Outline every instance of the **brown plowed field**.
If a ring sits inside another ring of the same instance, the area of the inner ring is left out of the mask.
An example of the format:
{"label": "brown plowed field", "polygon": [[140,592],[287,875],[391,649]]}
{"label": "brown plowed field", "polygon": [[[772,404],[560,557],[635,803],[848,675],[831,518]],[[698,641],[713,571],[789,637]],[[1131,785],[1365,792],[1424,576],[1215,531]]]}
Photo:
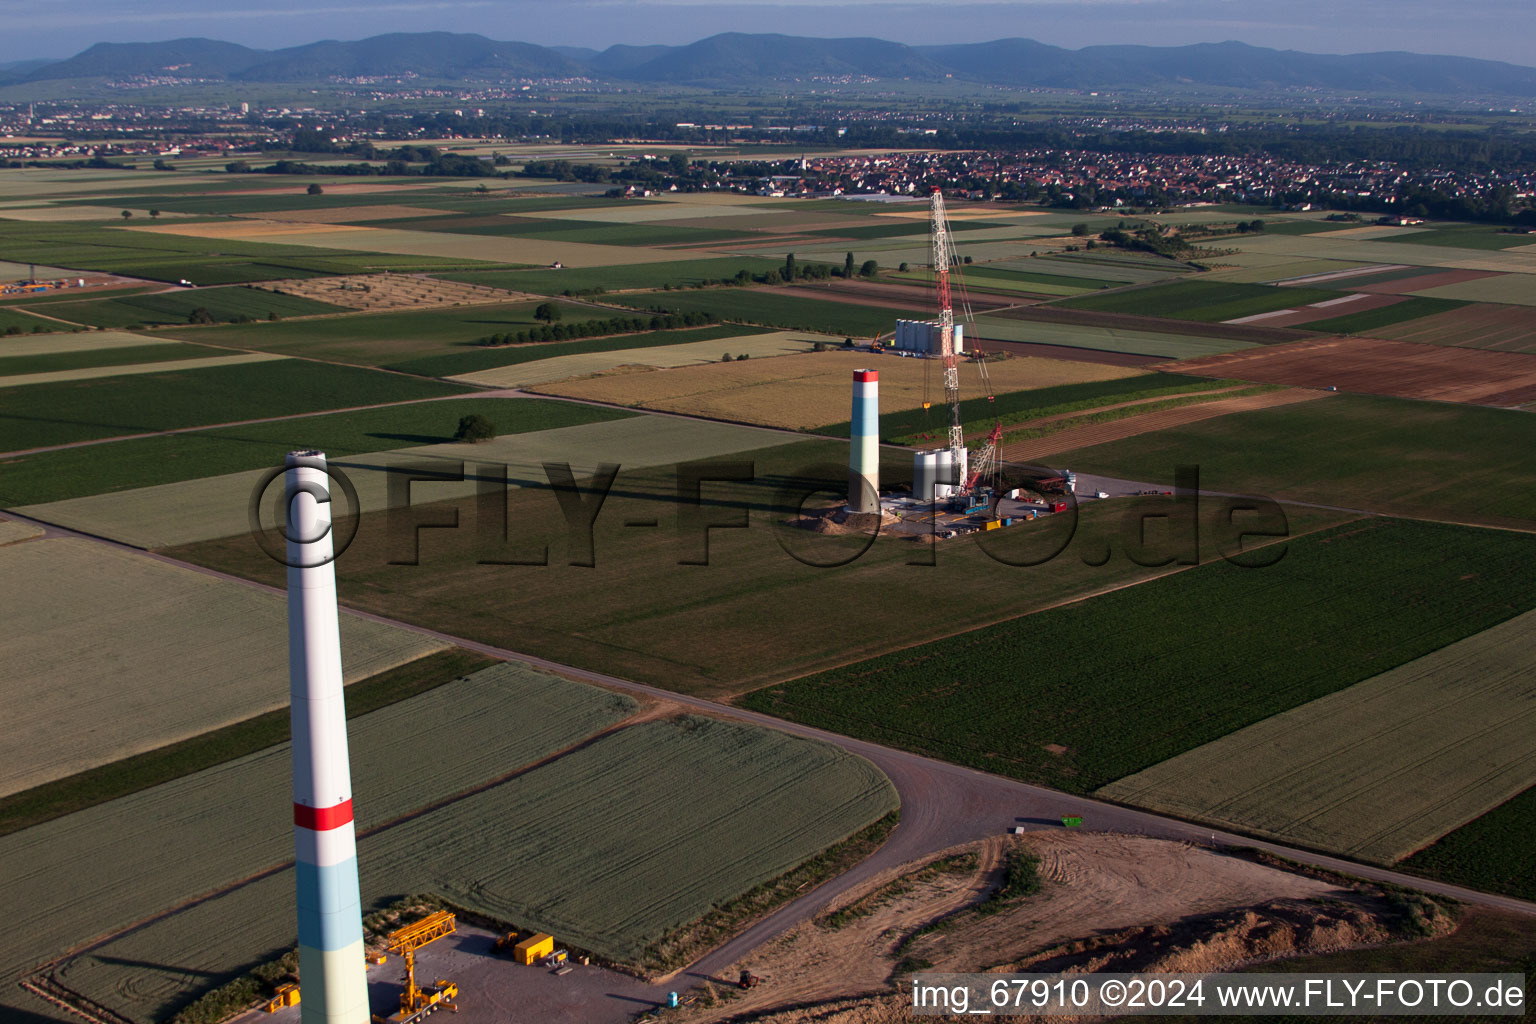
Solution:
{"label": "brown plowed field", "polygon": [[1307,401],[1328,396],[1328,392],[1297,389],[1278,391],[1169,409],[1141,416],[1061,431],[1050,436],[1002,445],[1000,456],[1005,462],[1034,463],[1056,453],[1120,440],[1145,433],[1163,430],[1221,416]]}
{"label": "brown plowed field", "polygon": [[[1300,326],[1314,321],[1323,320],[1392,305],[1403,301],[1404,296],[1397,294],[1363,294],[1352,301],[1325,306],[1308,305],[1283,313],[1263,317],[1251,324],[1278,328]],[[1361,289],[1362,294],[1368,289]]]}
{"label": "brown plowed field", "polygon": [[1508,352],[1484,352],[1441,346],[1362,338],[1325,338],[1172,363],[1177,372],[1314,388],[1333,386],[1341,390],[1399,397],[1515,407],[1536,400],[1536,357]]}
{"label": "brown plowed field", "polygon": [[500,289],[415,275],[371,274],[286,280],[263,284],[265,288],[358,310],[375,310],[500,303],[518,299],[518,295]]}
{"label": "brown plowed field", "polygon": [[1449,270],[1359,286],[1353,290],[1380,294],[1407,295],[1432,288],[1457,284],[1489,277],[1503,276],[1494,272],[1470,270]]}
{"label": "brown plowed field", "polygon": [[1477,304],[1408,322],[1386,326],[1371,332],[1377,336],[1403,341],[1514,353],[1536,353],[1536,313],[1527,307],[1493,304]]}
{"label": "brown plowed field", "polygon": [[1259,325],[1215,323],[1071,309],[1053,305],[1032,305],[1000,310],[992,315],[1018,320],[1070,324],[1095,327],[1169,333],[1234,340],[1264,345],[1280,344],[1315,336],[1301,331]]}

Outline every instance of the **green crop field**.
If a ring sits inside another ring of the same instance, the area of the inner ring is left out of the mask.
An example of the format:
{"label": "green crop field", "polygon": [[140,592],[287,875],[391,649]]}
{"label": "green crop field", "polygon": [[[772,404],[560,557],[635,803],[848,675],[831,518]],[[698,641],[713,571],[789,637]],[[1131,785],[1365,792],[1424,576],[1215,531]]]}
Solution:
{"label": "green crop field", "polygon": [[460,417],[479,413],[493,423],[499,436],[616,420],[635,415],[627,412],[565,402],[466,398],[393,406],[115,442],[108,448],[89,446],[8,458],[0,482],[0,506],[17,507],[167,484],[279,465],[288,451],[316,448],[335,458],[451,441]]}
{"label": "green crop field", "polygon": [[1536,832],[1536,788],[1531,788],[1449,834],[1399,864],[1400,869],[1486,891],[1500,892],[1527,900],[1536,900],[1536,846],[1530,839]]}
{"label": "green crop field", "polygon": [[152,431],[234,422],[240,420],[460,394],[470,390],[456,385],[407,378],[364,369],[284,359],[261,363],[106,378],[0,389],[0,434],[11,451]]}
{"label": "green crop field", "polygon": [[1536,521],[1536,473],[1528,454],[1536,444],[1536,419],[1520,412],[1468,406],[1341,394],[1327,400],[1241,413],[1056,455],[1060,464],[1135,480],[1170,480],[1175,465],[1200,465],[1203,487],[1219,491],[1248,493],[1410,516],[1530,528]]}
{"label": "green crop field", "polygon": [[[981,314],[968,331],[967,339],[979,348],[984,342],[1001,341],[1055,345],[1176,359],[1216,355],[1251,347],[1255,343],[1199,334],[1179,334],[1158,330],[1129,330],[1119,327],[1016,319],[1010,316]],[[1173,325],[1149,323],[1152,328]]]}
{"label": "green crop field", "polygon": [[[0,1010],[15,999],[36,1000],[15,988],[15,980],[38,961],[63,953],[83,940],[119,929],[214,889],[292,860],[290,753],[287,743],[0,838],[0,859],[8,865],[0,890],[17,902],[18,928],[0,943],[0,980],[5,981]],[[449,798],[568,747],[627,716],[635,706],[627,698],[512,664],[490,668],[353,720],[348,726],[358,826],[361,831]],[[285,895],[271,898],[263,910],[282,943],[292,943],[292,875],[284,873]],[[228,943],[203,942],[232,952],[236,963],[247,963],[267,950],[242,929],[224,929]],[[183,851],[175,871],[164,870],[167,849]]]}
{"label": "green crop field", "polygon": [[1536,633],[1536,613],[1527,612],[1369,679],[1254,724],[1108,785],[1097,794],[1113,800],[1387,865],[1401,859],[1536,784],[1536,746],[1531,739],[1536,710],[1524,711],[1536,690],[1531,674],[1531,642]]}
{"label": "green crop field", "polygon": [[24,310],[13,308],[0,308],[0,334],[11,334],[68,331],[75,329],[72,323],[61,323],[56,320],[41,316],[35,316]]}
{"label": "green crop field", "polygon": [[657,292],[622,297],[616,300],[622,304],[642,308],[657,308],[671,312],[706,312],[720,318],[763,325],[867,338],[892,331],[897,318],[921,319],[928,314],[916,309],[882,308],[784,294],[771,289],[716,289],[707,291]]}
{"label": "green crop field", "polygon": [[[1083,793],[1411,660],[1536,605],[1536,582],[1520,569],[1536,551],[1536,537],[1392,519],[1348,524],[1288,542],[1283,559],[1261,570],[1217,562],[1128,588],[754,692],[743,699],[744,706],[828,729]],[[1284,609],[1286,629],[1274,629],[1276,609]]]}
{"label": "green crop field", "polygon": [[573,341],[476,348],[450,354],[428,356],[388,364],[387,369],[433,377],[455,377],[501,367],[585,353],[612,352],[675,345],[768,333],[767,328],[752,328],[726,324],[690,329],[653,331]]}
{"label": "green crop field", "polygon": [[[224,325],[213,327],[182,327],[164,333],[184,340],[205,341],[284,354],[338,360],[376,366],[427,356],[480,354],[482,350],[474,343],[483,337],[540,325],[533,315],[538,302],[526,301],[496,305],[479,305],[371,313],[289,322]],[[557,302],[565,321],[611,316],[611,311]]]}
{"label": "green crop field", "polygon": [[1499,250],[1536,244],[1536,237],[1522,232],[1503,231],[1494,226],[1458,225],[1445,227],[1437,226],[1427,230],[1406,234],[1395,240],[1403,243],[1475,249]]}
{"label": "green crop field", "polygon": [[205,346],[178,342],[161,342],[140,345],[97,349],[78,349],[55,353],[9,356],[0,347],[0,379],[19,375],[88,368],[123,366],[197,358],[231,356],[237,353]]}
{"label": "green crop field", "polygon": [[1419,319],[1463,307],[1471,303],[1463,301],[1420,297],[1414,296],[1393,304],[1344,316],[1309,322],[1299,326],[1305,330],[1333,334],[1368,334],[1380,328]]}
{"label": "green crop field", "polygon": [[[847,442],[804,440],[771,448],[783,434],[645,415],[637,420],[526,436],[545,445],[526,454],[490,452],[489,457],[512,464],[521,487],[509,493],[508,516],[521,530],[508,545],[488,548],[479,533],[480,517],[499,513],[476,503],[471,482],[443,499],[458,510],[458,529],[424,531],[420,559],[436,580],[429,597],[420,586],[421,570],[388,564],[393,557],[383,514],[365,513],[355,542],[338,566],[343,594],[361,608],[571,664],[705,695],[727,694],[879,653],[1166,572],[1118,557],[1100,565],[1104,540],[1118,531],[1121,508],[1106,502],[1085,508],[1075,535],[1068,519],[1045,520],[996,535],[941,544],[930,566],[925,547],[886,536],[860,555],[864,538],[827,537],[781,524],[813,490],[828,500],[846,493]],[[540,478],[539,458],[569,460],[582,476],[601,461],[623,466],[595,524],[591,567],[569,565],[586,558],[584,543],[573,544],[557,502]],[[210,540],[171,548],[175,556],[265,582],[281,580],[279,568],[236,533],[242,522],[235,518],[224,532],[202,531]],[[679,504],[677,459],[711,459],[752,465],[753,482],[704,484],[702,512]],[[918,620],[892,595],[916,586],[946,595]],[[890,486],[912,479],[910,452],[887,450],[881,478]],[[1293,529],[1302,530],[1347,518],[1328,511],[1292,510]],[[94,532],[118,534],[109,517],[124,516],[130,494],[90,518]],[[679,563],[703,558],[701,520],[747,523],[751,528],[710,530],[707,567]],[[538,559],[547,547],[550,566],[486,569],[481,559]],[[1025,555],[1050,565],[1024,569],[993,559],[1021,560]],[[837,616],[806,616],[805,607],[837,607]],[[655,520],[660,528],[642,531],[622,524]],[[368,481],[357,481],[366,506]],[[676,636],[696,638],[681,647]],[[846,562],[836,569],[815,563]]]}
{"label": "green crop field", "polygon": [[783,260],[743,256],[595,268],[568,267],[558,270],[547,269],[489,272],[455,272],[435,275],[445,279],[535,294],[551,295],[634,289],[658,289],[664,286],[690,287],[701,282],[734,278],[743,269],[750,275],[759,275],[783,266]]}
{"label": "green crop field", "polygon": [[199,309],[206,310],[216,321],[235,321],[243,317],[261,319],[343,312],[343,308],[319,301],[271,291],[252,288],[218,287],[57,304],[47,307],[48,315],[79,324],[118,328],[138,325],[187,324],[192,313]]}
{"label": "green crop field", "polygon": [[1177,282],[1154,288],[1144,288],[1104,295],[1084,296],[1063,301],[1057,304],[1070,308],[1145,316],[1213,322],[1222,322],[1341,297],[1342,292],[1300,287],[1277,288],[1258,284],[1222,283],[1195,280]]}

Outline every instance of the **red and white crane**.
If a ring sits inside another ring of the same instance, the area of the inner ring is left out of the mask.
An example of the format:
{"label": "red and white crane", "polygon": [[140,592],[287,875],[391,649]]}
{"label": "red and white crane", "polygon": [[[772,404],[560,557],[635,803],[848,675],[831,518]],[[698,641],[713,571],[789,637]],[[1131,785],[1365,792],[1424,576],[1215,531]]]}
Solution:
{"label": "red and white crane", "polygon": [[[942,192],[936,187],[931,196],[930,225],[933,270],[936,276],[940,348],[946,402],[950,409],[948,445],[954,465],[960,467],[962,492],[972,491],[981,481],[995,477],[998,467],[998,447],[1002,432],[1001,424],[994,414],[994,424],[985,444],[971,458],[966,448],[960,406],[958,359],[955,342],[955,318],[950,274],[959,264],[954,249]],[[995,401],[984,356],[973,344],[978,368],[989,404]],[[965,319],[975,325],[962,282],[961,291]]]}

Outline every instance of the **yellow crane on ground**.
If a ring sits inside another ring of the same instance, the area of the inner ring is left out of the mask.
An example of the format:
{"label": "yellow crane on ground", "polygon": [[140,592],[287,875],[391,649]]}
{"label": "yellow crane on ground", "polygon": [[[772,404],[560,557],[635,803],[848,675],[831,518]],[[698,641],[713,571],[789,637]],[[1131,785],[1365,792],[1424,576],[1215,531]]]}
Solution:
{"label": "yellow crane on ground", "polygon": [[400,1010],[386,1018],[373,1017],[375,1024],[412,1024],[423,1019],[439,1008],[458,1009],[454,1001],[459,993],[455,983],[439,979],[429,988],[423,989],[416,985],[414,973],[414,957],[417,951],[428,944],[456,932],[455,915],[448,911],[440,911],[391,933],[388,939],[388,951],[406,958],[405,988],[400,997]]}

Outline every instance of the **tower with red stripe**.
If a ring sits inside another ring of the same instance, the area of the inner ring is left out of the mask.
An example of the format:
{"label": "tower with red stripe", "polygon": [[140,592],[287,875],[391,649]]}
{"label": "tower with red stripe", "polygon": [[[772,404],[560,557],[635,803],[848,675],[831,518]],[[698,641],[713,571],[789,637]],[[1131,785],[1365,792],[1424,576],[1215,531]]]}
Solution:
{"label": "tower with red stripe", "polygon": [[880,512],[879,496],[878,371],[871,369],[855,369],[853,373],[852,405],[850,435],[849,510],[857,513],[876,514]]}
{"label": "tower with red stripe", "polygon": [[305,1024],[367,1024],[369,1017],[337,610],[329,485],[324,454],[317,451],[290,452],[285,472],[289,648],[297,904],[302,1020]]}

